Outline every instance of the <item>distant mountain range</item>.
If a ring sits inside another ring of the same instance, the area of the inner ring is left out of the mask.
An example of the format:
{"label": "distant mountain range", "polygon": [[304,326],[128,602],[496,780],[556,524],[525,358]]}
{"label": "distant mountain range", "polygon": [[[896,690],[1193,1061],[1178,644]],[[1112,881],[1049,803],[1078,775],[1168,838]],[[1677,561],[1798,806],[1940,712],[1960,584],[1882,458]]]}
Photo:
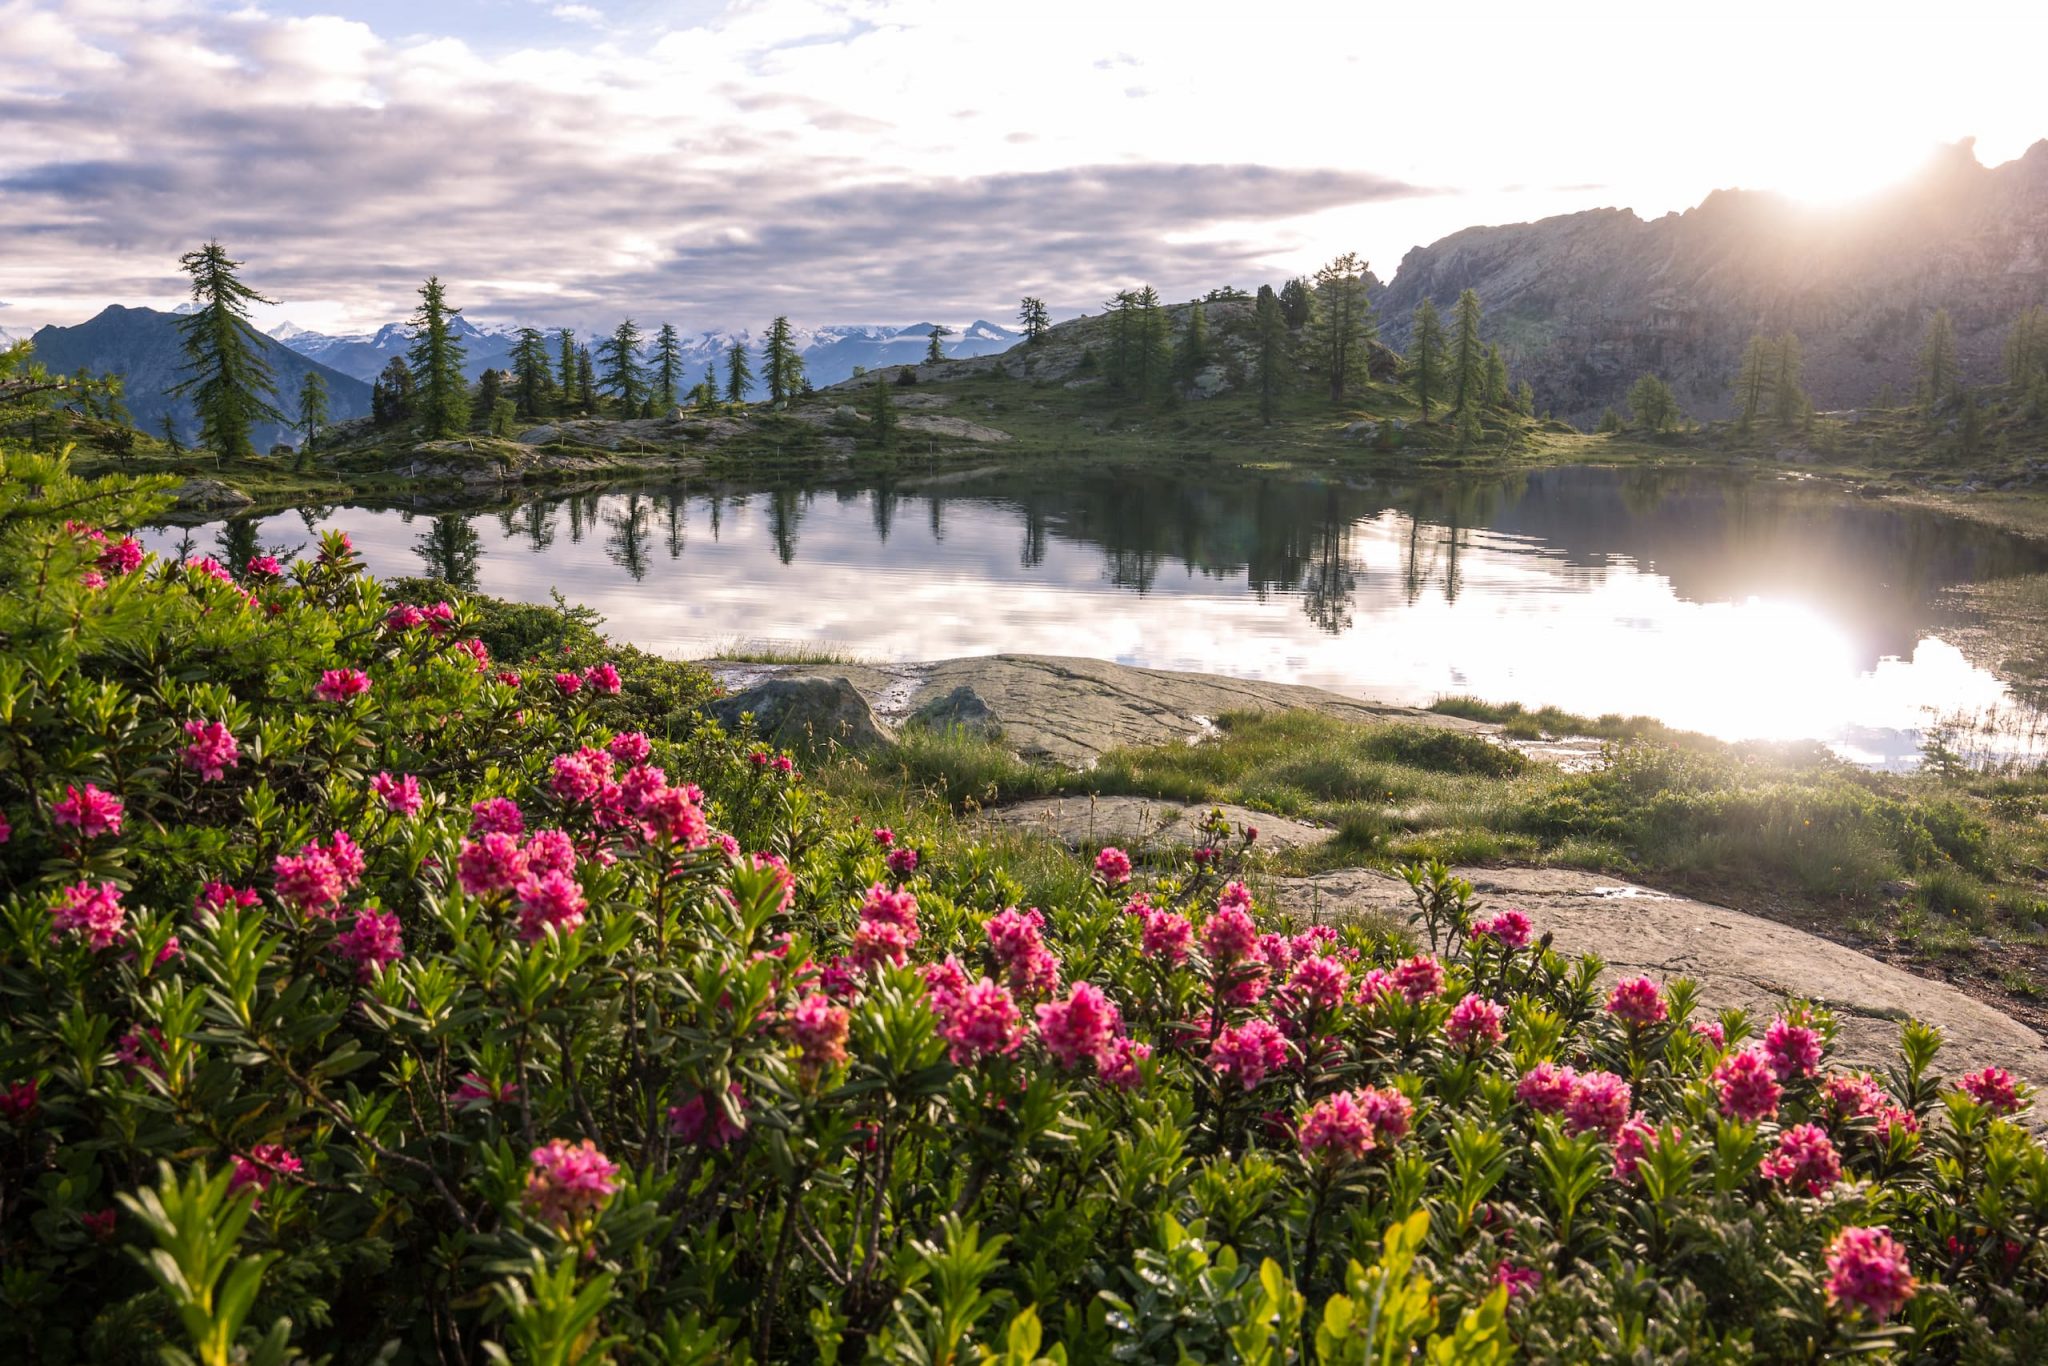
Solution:
{"label": "distant mountain range", "polygon": [[1406,254],[1389,286],[1374,297],[1385,340],[1406,347],[1414,309],[1427,296],[1447,315],[1461,290],[1471,287],[1483,302],[1485,336],[1500,342],[1515,378],[1531,382],[1540,408],[1586,424],[1622,398],[1637,376],[1655,372],[1671,383],[1688,414],[1725,417],[1733,411],[1732,382],[1749,335],[1794,332],[1800,337],[1806,389],[1822,410],[1868,404],[1888,387],[1901,402],[1911,400],[1927,323],[1939,307],[1952,315],[1964,380],[1973,385],[1999,380],[2002,341],[2016,313],[2048,300],[2048,139],[2009,163],[1986,169],[1968,141],[1947,147],[1917,177],[1867,200],[1838,207],[1813,207],[1776,194],[1719,189],[1693,209],[1645,221],[1627,209],[1603,208],[1521,224],[1469,228]]}
{"label": "distant mountain range", "polygon": [[[864,324],[795,329],[795,340],[811,383],[817,387],[850,377],[857,367],[872,369],[887,365],[915,363],[923,358],[933,323],[921,322],[903,326]],[[403,357],[411,341],[404,324],[388,324],[373,333],[334,336],[310,331],[287,322],[272,330],[271,337],[303,356],[369,383],[396,357]],[[715,360],[723,384],[726,355],[737,340],[748,346],[755,375],[762,374],[762,338],[749,331],[715,330],[684,336],[679,345],[688,386],[696,384]],[[458,315],[454,327],[466,347],[465,371],[474,380],[487,369],[509,369],[518,325],[476,325]],[[1004,351],[1023,339],[1021,332],[979,319],[944,340],[948,356],[971,357]],[[551,330],[544,329],[552,356],[557,339]],[[578,343],[594,347],[599,337],[578,336]]]}
{"label": "distant mountain range", "polygon": [[[176,313],[111,304],[89,321],[70,327],[45,326],[31,336],[35,359],[53,373],[69,373],[81,368],[96,374],[118,374],[124,378],[124,400],[138,429],[161,435],[163,416],[170,414],[180,440],[195,441],[198,425],[190,403],[169,393],[182,377],[185,365]],[[337,421],[370,413],[370,386],[358,378],[310,359],[271,338],[261,344],[276,381],[276,407],[289,415],[306,372],[319,371],[327,383],[331,418]],[[283,424],[263,423],[252,433],[258,450],[296,439]]]}

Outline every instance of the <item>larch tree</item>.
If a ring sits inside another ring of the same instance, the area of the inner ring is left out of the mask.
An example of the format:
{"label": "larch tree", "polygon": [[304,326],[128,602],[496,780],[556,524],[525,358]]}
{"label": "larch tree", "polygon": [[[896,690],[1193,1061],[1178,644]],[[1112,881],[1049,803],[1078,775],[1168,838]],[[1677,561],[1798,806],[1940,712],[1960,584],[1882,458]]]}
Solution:
{"label": "larch tree", "polygon": [[430,441],[456,436],[467,428],[470,410],[470,397],[464,372],[465,348],[452,325],[460,310],[449,305],[438,277],[430,277],[418,290],[421,302],[410,321],[411,343],[407,356],[415,390],[414,408],[422,432]]}
{"label": "larch tree", "polygon": [[886,370],[877,370],[871,390],[871,400],[868,413],[870,434],[878,447],[886,449],[892,444],[897,424],[895,406]]}
{"label": "larch tree", "polygon": [[1204,306],[1198,301],[1190,306],[1187,322],[1175,350],[1173,372],[1177,382],[1189,385],[1209,363],[1210,355],[1209,338]]}
{"label": "larch tree", "polygon": [[953,330],[942,324],[934,324],[929,334],[929,342],[925,358],[925,364],[939,364],[947,359],[942,346],[943,339],[953,334]]}
{"label": "larch tree", "polygon": [[1331,403],[1342,403],[1350,387],[1367,379],[1368,346],[1376,333],[1373,312],[1367,293],[1367,265],[1353,252],[1347,252],[1317,270],[1314,277],[1314,303],[1308,331],[1310,355],[1327,386]]}
{"label": "larch tree", "polygon": [[1774,390],[1778,368],[1774,341],[1758,332],[1749,339],[1739,369],[1736,384],[1738,423],[1741,430],[1748,431],[1764,408],[1765,400]]}
{"label": "larch tree", "polygon": [[652,380],[653,384],[652,399],[664,417],[677,406],[682,377],[679,335],[671,324],[663,323],[657,332]]}
{"label": "larch tree", "polygon": [[803,362],[795,344],[791,325],[786,315],[776,317],[770,326],[764,350],[765,378],[769,388],[771,404],[779,407],[800,394],[805,382]]}
{"label": "larch tree", "polygon": [[301,437],[301,453],[309,453],[314,447],[320,430],[329,420],[330,415],[328,386],[318,370],[309,369],[303,378],[297,394],[297,409],[295,426]]}
{"label": "larch tree", "polygon": [[505,374],[495,368],[487,368],[480,374],[478,387],[472,406],[472,417],[475,422],[486,430],[490,430],[498,402],[505,397]]}
{"label": "larch tree", "polygon": [[1485,387],[1485,347],[1480,335],[1481,309],[1477,293],[1469,288],[1461,292],[1454,309],[1453,340],[1450,354],[1453,409],[1461,415],[1484,398]]}
{"label": "larch tree", "polygon": [[1422,424],[1429,424],[1432,400],[1441,398],[1446,386],[1445,335],[1441,318],[1432,299],[1425,296],[1414,311],[1410,345],[1406,360],[1410,386],[1419,404]]}
{"label": "larch tree", "polygon": [[1290,334],[1279,298],[1270,286],[1261,285],[1254,306],[1255,352],[1255,385],[1258,393],[1259,413],[1262,424],[1270,425],[1277,416],[1280,398],[1286,386],[1290,361]]}
{"label": "larch tree", "polygon": [[646,379],[638,353],[642,338],[635,322],[629,317],[619,323],[612,334],[599,344],[596,357],[601,369],[601,388],[616,401],[620,414],[627,418],[637,417],[646,394]]}
{"label": "larch tree", "polygon": [[572,403],[577,390],[578,371],[577,362],[577,349],[572,329],[562,328],[558,330],[558,358],[557,380],[562,405],[566,408]]}
{"label": "larch tree", "polygon": [[404,358],[394,356],[372,385],[371,410],[373,423],[380,427],[388,427],[411,421],[415,413],[415,387],[412,373]]}
{"label": "larch tree", "polygon": [[542,333],[537,328],[525,327],[518,330],[512,357],[513,391],[518,414],[531,419],[537,419],[545,415],[550,403],[553,380],[550,371],[550,360]]}
{"label": "larch tree", "polygon": [[746,402],[754,380],[749,354],[745,342],[736,340],[729,349],[727,360],[727,378],[725,388],[726,402],[738,404]]}
{"label": "larch tree", "polygon": [[1170,323],[1158,292],[1150,284],[1140,287],[1134,298],[1135,316],[1134,347],[1131,359],[1134,392],[1145,398],[1155,397],[1169,379],[1172,359]]}
{"label": "larch tree", "polygon": [[1488,406],[1502,408],[1507,407],[1509,396],[1509,377],[1505,360],[1497,344],[1491,344],[1486,348],[1485,369],[1485,400]]}
{"label": "larch tree", "polygon": [[1303,277],[1294,277],[1283,285],[1278,296],[1286,324],[1292,330],[1303,328],[1308,325],[1314,306],[1314,298],[1311,283]]}
{"label": "larch tree", "polygon": [[178,320],[184,359],[183,377],[169,392],[190,399],[198,418],[201,442],[225,459],[241,459],[253,455],[253,430],[259,422],[284,422],[284,416],[276,407],[275,376],[262,351],[266,343],[247,318],[251,303],[274,303],[243,283],[236,274],[242,263],[230,258],[221,243],[212,241],[182,257],[179,264],[191,277],[191,296],[199,308]]}
{"label": "larch tree", "polygon": [[1683,421],[1683,415],[1671,390],[1661,378],[1653,374],[1644,374],[1633,384],[1626,397],[1626,403],[1636,424],[1654,433],[1663,433],[1676,427]]}
{"label": "larch tree", "polygon": [[1040,342],[1050,328],[1049,313],[1043,300],[1032,296],[1025,296],[1021,301],[1018,317],[1027,343]]}
{"label": "larch tree", "polygon": [[1801,425],[1811,413],[1811,404],[1801,384],[1802,359],[1800,342],[1796,334],[1788,332],[1778,338],[1773,347],[1776,362],[1772,387],[1772,411],[1774,420],[1780,428],[1789,428]]}
{"label": "larch tree", "polygon": [[1953,325],[1946,308],[1937,309],[1930,321],[1920,356],[1920,393],[1924,406],[1931,410],[1953,395],[1958,384],[1958,361]]}
{"label": "larch tree", "polygon": [[2009,327],[2003,350],[2007,381],[2016,394],[2025,392],[2037,381],[2048,376],[2048,308],[2037,305],[2023,310]]}
{"label": "larch tree", "polygon": [[587,414],[597,413],[598,399],[592,354],[588,347],[578,346],[576,353],[576,401],[580,410]]}

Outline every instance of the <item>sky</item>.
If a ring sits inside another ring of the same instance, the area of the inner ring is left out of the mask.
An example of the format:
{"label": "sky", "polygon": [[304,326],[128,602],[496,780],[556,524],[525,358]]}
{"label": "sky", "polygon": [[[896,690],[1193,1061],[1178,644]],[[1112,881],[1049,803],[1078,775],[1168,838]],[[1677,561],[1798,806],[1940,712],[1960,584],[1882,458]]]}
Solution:
{"label": "sky", "polygon": [[273,300],[257,320],[345,333],[403,318],[429,273],[474,320],[607,329],[620,315],[695,330],[755,328],[781,313],[802,324],[1012,319],[1023,294],[1068,317],[1139,281],[1181,299],[1218,285],[1277,282],[1354,249],[1388,279],[1406,251],[1463,228],[1614,205],[1649,217],[1686,208],[1721,186],[1774,190],[1817,203],[1846,203],[1909,175],[1940,144],[1971,136],[1986,165],[2014,158],[2048,131],[2036,70],[2048,42],[2048,4],[1959,0],[1939,8],[1889,3],[1505,3],[1465,0],[1456,7],[1273,0],[1039,0],[1005,7],[959,0],[269,0],[0,0],[0,330],[82,321],[110,302],[171,308],[185,297],[178,255],[218,237]]}

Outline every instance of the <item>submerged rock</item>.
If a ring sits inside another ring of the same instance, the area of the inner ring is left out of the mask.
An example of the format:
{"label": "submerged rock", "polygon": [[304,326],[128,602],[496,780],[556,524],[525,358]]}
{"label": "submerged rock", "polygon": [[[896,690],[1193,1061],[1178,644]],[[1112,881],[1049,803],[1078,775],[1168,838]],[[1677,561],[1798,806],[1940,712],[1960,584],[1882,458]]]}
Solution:
{"label": "submerged rock", "polygon": [[893,744],[893,736],[883,727],[866,698],[846,677],[782,676],[771,678],[712,704],[711,712],[728,730],[737,728],[741,714],[751,713],[762,737],[781,746],[808,748],[836,744],[857,750],[874,750]]}

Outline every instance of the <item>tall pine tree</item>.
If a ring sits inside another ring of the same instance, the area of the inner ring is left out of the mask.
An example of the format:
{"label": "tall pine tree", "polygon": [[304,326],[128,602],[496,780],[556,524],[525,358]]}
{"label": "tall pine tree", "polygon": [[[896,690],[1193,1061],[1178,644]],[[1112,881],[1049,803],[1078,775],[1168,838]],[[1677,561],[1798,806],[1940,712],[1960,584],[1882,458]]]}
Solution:
{"label": "tall pine tree", "polygon": [[1451,353],[1453,410],[1462,416],[1485,397],[1485,348],[1479,333],[1481,314],[1480,302],[1475,292],[1469,288],[1461,292],[1454,309],[1454,335]]}
{"label": "tall pine tree", "polygon": [[576,351],[576,402],[580,410],[587,414],[597,413],[598,403],[592,354],[588,348],[579,346]]}
{"label": "tall pine tree", "polygon": [[531,327],[525,327],[518,330],[512,357],[513,391],[518,414],[530,419],[538,419],[546,414],[554,384],[550,372],[550,361],[543,336],[539,330]]}
{"label": "tall pine tree", "polygon": [[1802,360],[1800,343],[1796,334],[1788,332],[1779,337],[1773,347],[1776,362],[1772,388],[1772,408],[1774,421],[1780,428],[1789,428],[1803,424],[1811,410],[1811,405],[1801,385]]}
{"label": "tall pine tree", "polygon": [[1752,335],[1745,349],[1735,386],[1740,430],[1748,431],[1763,409],[1765,401],[1775,387],[1778,368],[1775,343],[1760,333]]}
{"label": "tall pine tree", "polygon": [[661,416],[667,416],[677,405],[682,377],[678,334],[672,324],[662,323],[657,333],[653,371],[653,398]]}
{"label": "tall pine tree", "polygon": [[558,330],[558,369],[557,378],[561,402],[565,410],[573,404],[578,385],[577,349],[572,329],[562,328]]}
{"label": "tall pine tree", "polygon": [[1042,299],[1026,295],[1020,302],[1019,318],[1027,343],[1038,343],[1050,328],[1048,309]]}
{"label": "tall pine tree", "polygon": [[1373,311],[1367,295],[1367,265],[1353,252],[1347,252],[1317,270],[1314,279],[1314,305],[1309,326],[1309,351],[1334,403],[1343,402],[1351,386],[1365,381],[1369,345],[1375,333]]}
{"label": "tall pine tree", "polygon": [[1187,324],[1176,347],[1173,368],[1175,379],[1182,384],[1190,384],[1209,363],[1209,340],[1204,306],[1199,301],[1190,306]]}
{"label": "tall pine tree", "polygon": [[1426,295],[1416,308],[1413,318],[1410,348],[1406,359],[1410,385],[1420,406],[1421,422],[1429,424],[1432,399],[1440,398],[1446,387],[1445,334],[1440,316],[1432,299]]}
{"label": "tall pine tree", "polygon": [[463,343],[451,325],[460,310],[448,305],[439,277],[430,277],[419,290],[421,302],[409,323],[412,341],[407,356],[414,385],[414,409],[423,435],[430,440],[446,439],[467,430],[470,408],[468,384],[463,370],[465,355]]}
{"label": "tall pine tree", "polygon": [[877,447],[885,449],[892,444],[897,425],[895,407],[886,370],[877,370],[871,390],[871,399],[868,416],[870,433]]}
{"label": "tall pine tree", "polygon": [[929,341],[925,360],[926,364],[940,364],[947,359],[942,344],[945,337],[952,335],[952,329],[942,324],[933,324],[929,336]]}
{"label": "tall pine tree", "polygon": [[319,371],[309,368],[303,379],[297,395],[297,411],[295,424],[301,436],[301,453],[310,453],[314,447],[319,431],[330,420],[329,392],[325,381]]}
{"label": "tall pine tree", "polygon": [[646,392],[645,376],[638,354],[642,336],[631,317],[620,322],[612,334],[599,345],[596,357],[602,369],[601,388],[615,399],[621,416],[628,418],[638,417]]}
{"label": "tall pine tree", "polygon": [[260,422],[284,422],[284,416],[275,406],[275,377],[261,350],[266,343],[247,318],[252,303],[274,303],[242,283],[236,273],[242,263],[231,259],[220,242],[211,241],[180,259],[181,266],[191,277],[191,299],[201,307],[178,320],[185,363],[183,378],[169,392],[190,399],[198,416],[201,442],[226,459],[242,459],[254,454],[252,430]]}
{"label": "tall pine tree", "polygon": [[1277,415],[1280,398],[1285,388],[1288,374],[1290,337],[1282,305],[1271,287],[1262,285],[1257,296],[1254,313],[1255,337],[1255,384],[1258,392],[1260,420],[1270,426]]}
{"label": "tall pine tree", "polygon": [[1937,309],[1930,322],[1920,357],[1920,395],[1925,406],[1930,410],[1940,405],[1956,391],[1958,380],[1958,362],[1953,326],[1947,309]]}
{"label": "tall pine tree", "polygon": [[772,406],[781,406],[801,392],[805,383],[803,362],[795,346],[793,330],[787,316],[779,316],[771,323],[764,349],[764,369]]}
{"label": "tall pine tree", "polygon": [[728,370],[725,391],[726,402],[738,404],[746,402],[754,380],[749,354],[744,341],[734,341],[727,355]]}

